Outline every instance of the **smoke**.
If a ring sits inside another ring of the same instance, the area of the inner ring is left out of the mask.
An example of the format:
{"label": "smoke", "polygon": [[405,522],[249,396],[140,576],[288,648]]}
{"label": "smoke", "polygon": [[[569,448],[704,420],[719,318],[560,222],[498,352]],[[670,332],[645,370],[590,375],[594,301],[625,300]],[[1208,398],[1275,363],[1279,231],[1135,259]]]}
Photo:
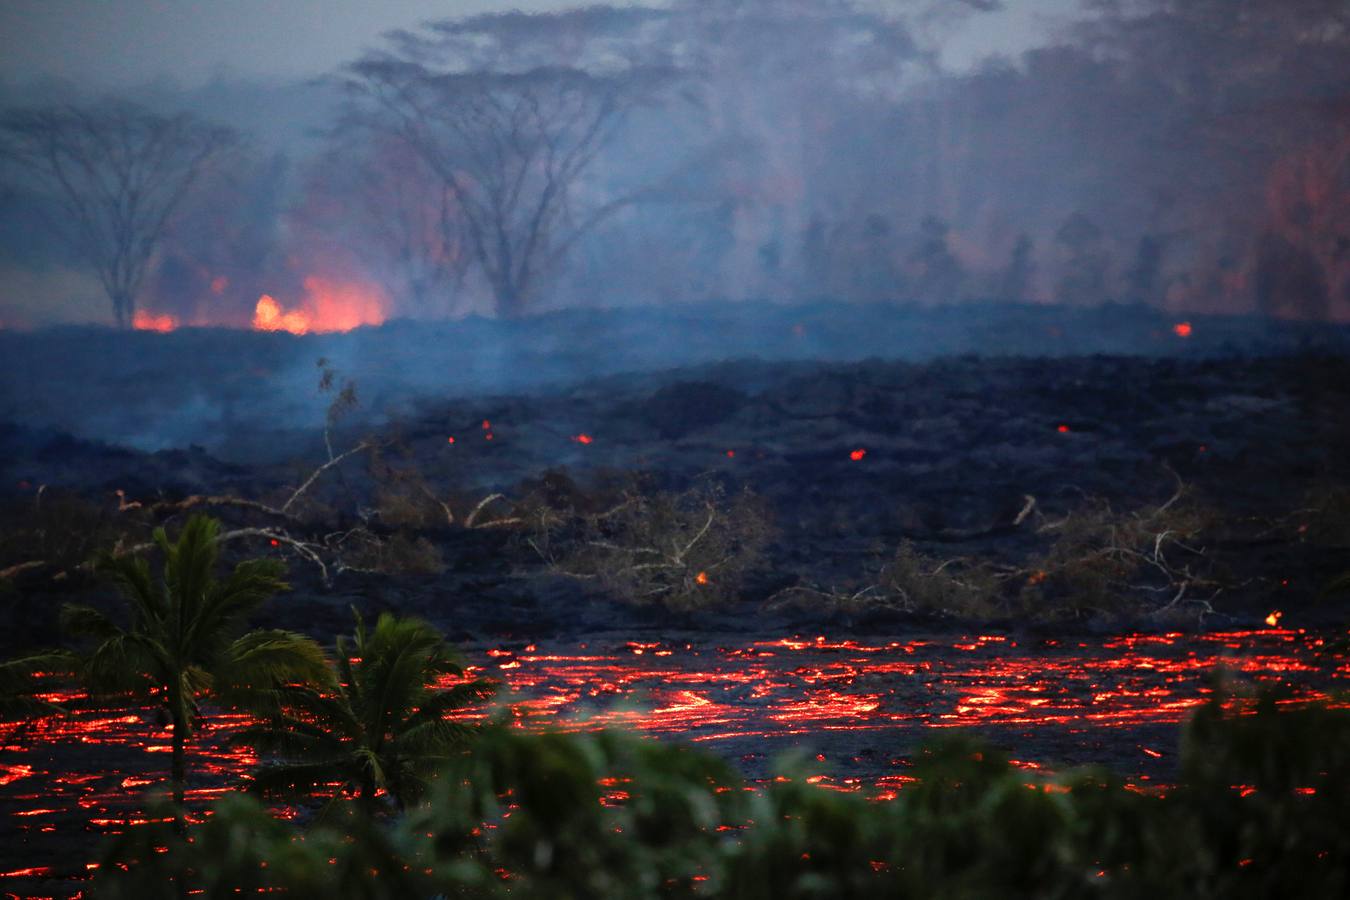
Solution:
{"label": "smoke", "polygon": [[[1089,3],[1076,26],[1059,30],[1019,56],[949,69],[952,47],[988,38],[999,4],[679,1],[653,9],[596,7],[550,14],[488,14],[393,34],[330,82],[302,85],[218,79],[186,91],[163,82],[132,93],[153,108],[181,107],[252,131],[252,142],[186,197],[158,248],[140,298],[144,323],[324,331],[405,318],[425,320],[560,309],[747,301],[954,304],[1006,300],[1086,305],[1128,301],[1180,312],[1249,312],[1318,320],[1350,318],[1350,107],[1339,62],[1350,48],[1350,29],[1333,3],[1244,0],[1242,17],[1217,3]],[[443,137],[463,121],[399,118],[376,98],[376,73],[405,77],[428,94],[472,73],[538,74],[534,86],[496,81],[481,97],[527,107],[566,72],[590,72],[592,90],[616,76],[628,93],[596,95],[622,108],[601,123],[605,139],[577,150],[587,160],[554,183],[530,141],[555,141],[560,154],[573,136],[560,128],[525,135],[514,159],[476,170],[472,157],[489,142]],[[43,234],[57,207],[6,168],[0,198],[0,322],[9,327],[107,319],[77,257]],[[520,210],[499,233],[522,227],[543,184],[562,195],[540,214],[539,238],[507,234],[501,251],[484,210],[503,199],[482,186],[514,172],[522,179]],[[99,92],[46,86],[43,100],[96,100]]]}

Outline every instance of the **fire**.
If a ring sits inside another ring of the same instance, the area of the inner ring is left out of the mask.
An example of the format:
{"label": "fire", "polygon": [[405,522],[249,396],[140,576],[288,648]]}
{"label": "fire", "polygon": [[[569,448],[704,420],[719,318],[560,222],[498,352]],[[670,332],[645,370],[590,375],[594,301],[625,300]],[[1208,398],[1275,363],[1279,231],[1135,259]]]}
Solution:
{"label": "fire", "polygon": [[709,578],[705,570],[697,573],[695,580],[700,585],[707,585],[709,582]]}
{"label": "fire", "polygon": [[263,294],[256,303],[253,325],[254,330],[271,331],[287,331],[293,334],[301,335],[307,333],[310,327],[309,318],[304,312],[298,311],[284,313],[276,300],[269,295]]}
{"label": "fire", "polygon": [[1189,338],[1192,334],[1193,329],[1191,324],[1187,321],[1177,323],[1173,326],[1172,331],[1178,337],[1183,338]]}
{"label": "fire", "polygon": [[340,283],[309,275],[302,283],[305,296],[297,309],[286,310],[269,294],[261,295],[256,305],[252,324],[255,330],[284,331],[299,335],[314,332],[345,332],[364,325],[379,325],[384,322],[387,299],[381,290],[373,285],[356,282]]}
{"label": "fire", "polygon": [[1273,628],[1278,626],[1278,624],[1283,615],[1282,611],[1278,610],[1273,611],[1265,617],[1265,621],[1266,625]]}
{"label": "fire", "polygon": [[589,434],[581,433],[572,438],[573,441],[584,445],[588,445],[592,443],[594,439]]}
{"label": "fire", "polygon": [[1070,427],[1066,424],[1060,424],[1057,428],[1058,433],[1065,434],[1071,431]]}
{"label": "fire", "polygon": [[850,459],[853,461],[861,461],[866,455],[867,451],[863,447],[850,452]]}
{"label": "fire", "polygon": [[139,310],[134,313],[133,320],[133,327],[137,330],[153,331],[163,333],[174,331],[179,325],[178,319],[174,316],[167,314],[156,315],[144,310]]}

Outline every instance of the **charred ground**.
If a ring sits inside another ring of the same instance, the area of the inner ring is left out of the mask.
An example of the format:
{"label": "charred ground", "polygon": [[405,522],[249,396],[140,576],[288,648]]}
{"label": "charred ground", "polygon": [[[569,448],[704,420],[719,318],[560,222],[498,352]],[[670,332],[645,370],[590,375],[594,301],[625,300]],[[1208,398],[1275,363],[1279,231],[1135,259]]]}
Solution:
{"label": "charred ground", "polygon": [[[7,337],[35,389],[31,413],[3,430],[6,533],[0,569],[43,560],[17,573],[5,604],[8,644],[53,641],[58,595],[99,590],[77,565],[100,542],[128,545],[185,512],[185,497],[243,498],[279,507],[325,458],[316,370],[304,351],[342,360],[363,404],[332,423],[334,451],[371,444],[325,472],[291,512],[311,535],[360,534],[328,576],[286,545],[255,536],[237,547],[289,555],[296,592],[276,615],[325,637],[345,627],[349,605],[423,614],[461,640],[571,638],[601,631],[785,633],[827,627],[875,634],[979,619],[1013,627],[1217,627],[1257,624],[1273,609],[1303,624],[1339,620],[1320,588],[1346,566],[1350,527],[1350,368],[1339,334],[1241,319],[1198,322],[1183,341],[1160,316],[1137,309],[1003,311],[1001,319],[912,309],[868,321],[850,307],[831,318],[823,308],[728,313],[689,347],[673,348],[673,319],[644,312],[561,316],[546,346],[544,324],[440,326],[415,336],[409,326],[280,347],[277,336],[212,331],[162,336],[95,334],[92,351],[69,332]],[[160,421],[209,409],[243,409],[196,447],[149,452],[75,437],[50,427],[64,415],[93,405],[105,421]],[[130,337],[141,349],[102,362],[121,374],[43,389],[37,376],[63,346],[75,371],[94,363],[99,347]],[[523,336],[501,393],[473,387],[504,332]],[[280,527],[274,515],[197,499],[238,527]],[[462,370],[442,369],[445,399],[414,383],[463,348]],[[844,361],[791,359],[805,339],[837,350]],[[309,379],[308,400],[278,397],[285,378]],[[700,362],[733,352],[736,341],[770,359]],[[617,374],[567,379],[586,360]],[[959,355],[978,345],[1001,351],[997,356]],[[682,354],[695,364],[661,369]]]}

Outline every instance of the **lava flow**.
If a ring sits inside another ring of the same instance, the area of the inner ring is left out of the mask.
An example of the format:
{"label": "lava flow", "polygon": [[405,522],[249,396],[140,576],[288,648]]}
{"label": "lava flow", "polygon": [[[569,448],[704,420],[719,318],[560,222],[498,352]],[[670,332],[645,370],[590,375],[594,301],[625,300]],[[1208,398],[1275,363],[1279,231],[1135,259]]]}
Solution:
{"label": "lava flow", "polygon": [[[1175,767],[1176,725],[1211,692],[1210,673],[1222,669],[1247,682],[1283,686],[1294,700],[1324,699],[1350,680],[1350,660],[1326,652],[1328,641],[1314,633],[1270,628],[1203,635],[1129,634],[1105,641],[1022,640],[1005,635],[878,641],[800,637],[745,641],[722,646],[653,640],[483,648],[467,671],[504,682],[500,701],[524,727],[578,730],[619,727],[698,742],[740,761],[752,780],[769,776],[768,758],[790,748],[808,746],[829,764],[811,783],[839,790],[865,790],[878,800],[892,797],[908,780],[903,757],[933,729],[966,728],[1010,748],[1026,768],[1104,762],[1139,784],[1164,783]],[[55,863],[57,833],[116,832],[141,818],[141,793],[161,786],[167,770],[168,733],[149,708],[102,709],[72,691],[47,696],[73,712],[0,726],[6,760],[0,770],[0,812],[36,863]],[[259,762],[255,755],[228,742],[244,718],[220,713],[206,716],[190,750],[197,773],[188,796],[197,807],[228,789]],[[484,708],[463,714],[469,721],[490,715]]]}

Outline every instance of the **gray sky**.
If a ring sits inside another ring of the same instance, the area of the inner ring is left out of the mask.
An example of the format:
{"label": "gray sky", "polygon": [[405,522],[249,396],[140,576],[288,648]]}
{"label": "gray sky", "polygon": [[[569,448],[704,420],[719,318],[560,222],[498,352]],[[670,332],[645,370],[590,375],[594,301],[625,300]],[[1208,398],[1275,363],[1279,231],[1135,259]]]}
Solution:
{"label": "gray sky", "polygon": [[[51,75],[89,89],[115,90],[167,78],[185,87],[194,87],[217,76],[255,78],[303,78],[322,74],[376,44],[381,33],[427,20],[518,8],[531,11],[586,5],[575,0],[293,0],[0,0],[0,78],[13,84]],[[1015,53],[1044,39],[1049,27],[1045,17],[1072,9],[1076,0],[1008,0],[1004,12],[974,17],[948,44],[947,61],[956,67],[991,52]]]}

